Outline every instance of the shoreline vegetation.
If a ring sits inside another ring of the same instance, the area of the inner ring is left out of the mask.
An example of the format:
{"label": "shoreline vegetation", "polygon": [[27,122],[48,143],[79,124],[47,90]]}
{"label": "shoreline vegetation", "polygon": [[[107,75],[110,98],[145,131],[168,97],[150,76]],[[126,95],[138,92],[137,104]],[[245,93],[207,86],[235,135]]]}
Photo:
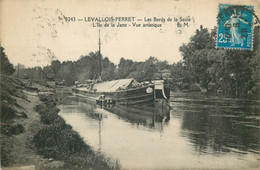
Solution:
{"label": "shoreline vegetation", "polygon": [[[29,80],[45,80],[54,81],[58,84],[67,86],[71,86],[99,79],[99,75],[103,81],[108,81],[129,78],[133,78],[139,82],[163,79],[168,83],[166,83],[171,89],[185,91],[201,91],[204,93],[213,93],[235,98],[245,98],[260,99],[260,59],[259,38],[255,38],[253,42],[253,50],[216,49],[217,28],[215,27],[212,29],[205,28],[201,25],[190,38],[189,42],[182,44],[179,48],[182,58],[179,62],[173,63],[169,63],[167,60],[161,61],[155,56],[149,56],[145,61],[139,62],[129,59],[121,58],[117,65],[109,60],[109,56],[104,56],[98,52],[91,52],[88,54],[82,54],[77,61],[61,61],[57,59],[54,53],[52,55],[53,59],[49,65],[42,67],[27,68],[20,63],[16,68],[15,76]],[[260,26],[254,26],[254,37],[259,37],[260,33]],[[172,58],[176,54],[172,54]]]}
{"label": "shoreline vegetation", "polygon": [[[55,94],[49,93],[38,93],[26,90],[26,85],[16,79],[6,76],[1,75],[1,167],[4,169],[12,169],[16,167],[23,167],[39,169],[120,169],[120,165],[117,161],[113,161],[109,158],[95,151],[88,145],[84,141],[77,132],[74,131],[70,125],[67,125],[63,118],[58,115],[59,110],[56,106],[58,100]],[[48,86],[49,90],[54,90],[49,87]]]}

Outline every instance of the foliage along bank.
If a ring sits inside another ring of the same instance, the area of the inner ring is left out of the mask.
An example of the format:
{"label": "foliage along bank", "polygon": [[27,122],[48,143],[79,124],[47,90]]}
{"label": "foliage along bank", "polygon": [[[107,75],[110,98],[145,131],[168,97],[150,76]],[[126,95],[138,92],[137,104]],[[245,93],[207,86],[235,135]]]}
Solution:
{"label": "foliage along bank", "polygon": [[[187,44],[183,44],[179,49],[183,58],[182,60],[176,63],[170,64],[166,61],[160,61],[155,57],[151,57],[143,62],[138,62],[128,59],[121,58],[118,65],[113,64],[106,56],[102,61],[102,77],[103,81],[126,78],[134,78],[138,81],[145,81],[157,78],[159,77],[154,75],[165,69],[170,70],[170,76],[168,77],[168,81],[172,88],[183,90],[193,90],[196,86],[207,92],[220,93],[224,94],[228,96],[237,97],[251,96],[255,97],[259,96],[260,88],[260,62],[259,35],[260,27],[255,25],[254,34],[253,50],[216,49],[215,47],[217,30],[216,28],[210,30],[201,26],[190,39],[190,40]],[[67,61],[61,62],[57,60],[52,61],[51,65],[45,67],[21,68],[18,74],[34,80],[53,80],[60,81],[64,80],[66,85],[73,85],[76,81],[83,83],[89,79],[97,79],[99,72],[99,59],[98,52],[94,53],[92,52],[88,55],[83,55],[76,61]]]}
{"label": "foliage along bank", "polygon": [[63,166],[59,169],[120,169],[118,162],[113,162],[108,158],[105,157],[101,154],[94,152],[91,147],[84,142],[83,138],[80,137],[78,133],[73,130],[71,126],[66,124],[63,118],[58,115],[59,109],[55,107],[57,100],[55,96],[43,94],[39,96],[41,101],[44,103],[36,106],[36,111],[40,114],[41,118],[41,122],[45,124],[46,126],[39,130],[32,140],[37,149],[38,153],[49,159],[59,160],[64,162]]}
{"label": "foliage along bank", "polygon": [[260,27],[258,26],[254,28],[254,35],[253,50],[251,50],[216,49],[215,47],[216,39],[217,29],[215,28],[210,31],[208,29],[201,26],[200,29],[196,30],[195,35],[190,38],[190,42],[182,45],[179,49],[183,57],[183,61],[175,65],[175,69],[172,69],[172,75],[176,76],[184,82],[189,84],[198,83],[202,87],[209,90],[213,84],[217,90],[221,91],[226,94],[232,96],[238,97],[242,97],[248,94],[259,94],[260,86],[259,88],[260,79],[260,75],[259,71],[260,67],[260,51],[259,47]]}

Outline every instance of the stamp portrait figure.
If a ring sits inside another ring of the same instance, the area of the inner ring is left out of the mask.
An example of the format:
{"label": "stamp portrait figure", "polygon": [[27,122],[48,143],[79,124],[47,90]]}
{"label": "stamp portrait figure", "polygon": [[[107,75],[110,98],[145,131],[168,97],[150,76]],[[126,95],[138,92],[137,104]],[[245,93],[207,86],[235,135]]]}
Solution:
{"label": "stamp portrait figure", "polygon": [[219,18],[218,27],[217,44],[217,48],[224,48],[243,49],[247,49],[251,50],[252,49],[253,27],[253,7],[251,6],[239,6],[220,4],[219,7],[219,11],[218,20]]}

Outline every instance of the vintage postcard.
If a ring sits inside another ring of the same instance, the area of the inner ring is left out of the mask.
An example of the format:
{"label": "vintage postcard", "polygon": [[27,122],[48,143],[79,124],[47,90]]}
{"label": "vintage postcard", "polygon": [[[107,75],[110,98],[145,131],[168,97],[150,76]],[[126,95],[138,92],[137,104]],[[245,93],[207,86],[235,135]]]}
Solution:
{"label": "vintage postcard", "polygon": [[0,24],[1,84],[0,88],[1,165],[1,169],[153,169],[260,169],[260,105],[260,0],[254,0],[121,0],[0,0]]}

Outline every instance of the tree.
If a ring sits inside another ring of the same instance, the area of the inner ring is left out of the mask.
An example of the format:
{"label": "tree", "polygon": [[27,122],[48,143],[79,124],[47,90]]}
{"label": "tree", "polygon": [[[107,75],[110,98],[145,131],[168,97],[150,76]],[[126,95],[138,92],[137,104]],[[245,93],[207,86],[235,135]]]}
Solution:
{"label": "tree", "polygon": [[0,43],[0,49],[1,65],[0,64],[1,68],[1,72],[0,73],[6,75],[10,75],[14,73],[15,71],[14,66],[13,68],[13,64],[10,63],[9,60],[6,55],[4,51],[4,49],[1,45]]}
{"label": "tree", "polygon": [[75,64],[71,61],[65,61],[67,62],[62,62],[62,63],[59,75],[61,75],[58,77],[62,80],[65,80],[65,84],[68,85],[73,85],[75,83],[76,79],[74,65]]}
{"label": "tree", "polygon": [[214,41],[215,29],[212,30],[212,32],[209,32],[207,28],[203,28],[203,26],[200,26],[200,30],[196,29],[196,34],[190,38],[190,42],[187,44],[183,44],[179,49],[183,57],[184,63],[189,73],[189,82],[192,83],[200,83],[201,86],[207,89],[208,88],[208,84],[210,81],[210,76],[208,70],[208,68],[212,65],[209,61],[209,57],[208,57],[212,52],[215,53],[211,50],[215,47]]}
{"label": "tree", "polygon": [[110,62],[110,60],[106,57],[105,57],[102,62],[102,72],[101,76],[103,81],[109,81],[115,79],[115,73],[116,65],[115,67],[114,63]]}
{"label": "tree", "polygon": [[60,70],[61,66],[61,64],[59,60],[53,60],[51,63],[52,72],[53,72],[55,79],[58,79],[58,74]]}
{"label": "tree", "polygon": [[[259,60],[259,38],[254,41],[254,48],[252,51],[244,50],[215,49],[215,44],[216,28],[215,28],[209,32],[208,29],[204,28],[201,25],[200,30],[196,30],[195,35],[190,38],[190,42],[187,44],[183,44],[179,49],[183,57],[183,63],[185,67],[188,72],[188,78],[190,83],[200,83],[201,86],[208,89],[208,83],[216,83],[218,87],[221,87],[226,93],[237,97],[245,95],[250,90],[255,86],[256,81],[259,81]],[[259,32],[259,27],[255,27],[255,33],[254,37],[259,37]]]}
{"label": "tree", "polygon": [[127,78],[133,78],[140,82],[145,81],[149,81],[153,79],[154,73],[158,71],[154,63],[154,60],[151,60],[151,58],[143,62],[135,62],[130,69],[131,71]]}
{"label": "tree", "polygon": [[117,78],[120,79],[128,77],[131,71],[133,71],[132,68],[132,67],[134,63],[133,61],[128,59],[126,60],[123,58],[121,58],[119,63],[118,66],[116,73],[117,74]]}

